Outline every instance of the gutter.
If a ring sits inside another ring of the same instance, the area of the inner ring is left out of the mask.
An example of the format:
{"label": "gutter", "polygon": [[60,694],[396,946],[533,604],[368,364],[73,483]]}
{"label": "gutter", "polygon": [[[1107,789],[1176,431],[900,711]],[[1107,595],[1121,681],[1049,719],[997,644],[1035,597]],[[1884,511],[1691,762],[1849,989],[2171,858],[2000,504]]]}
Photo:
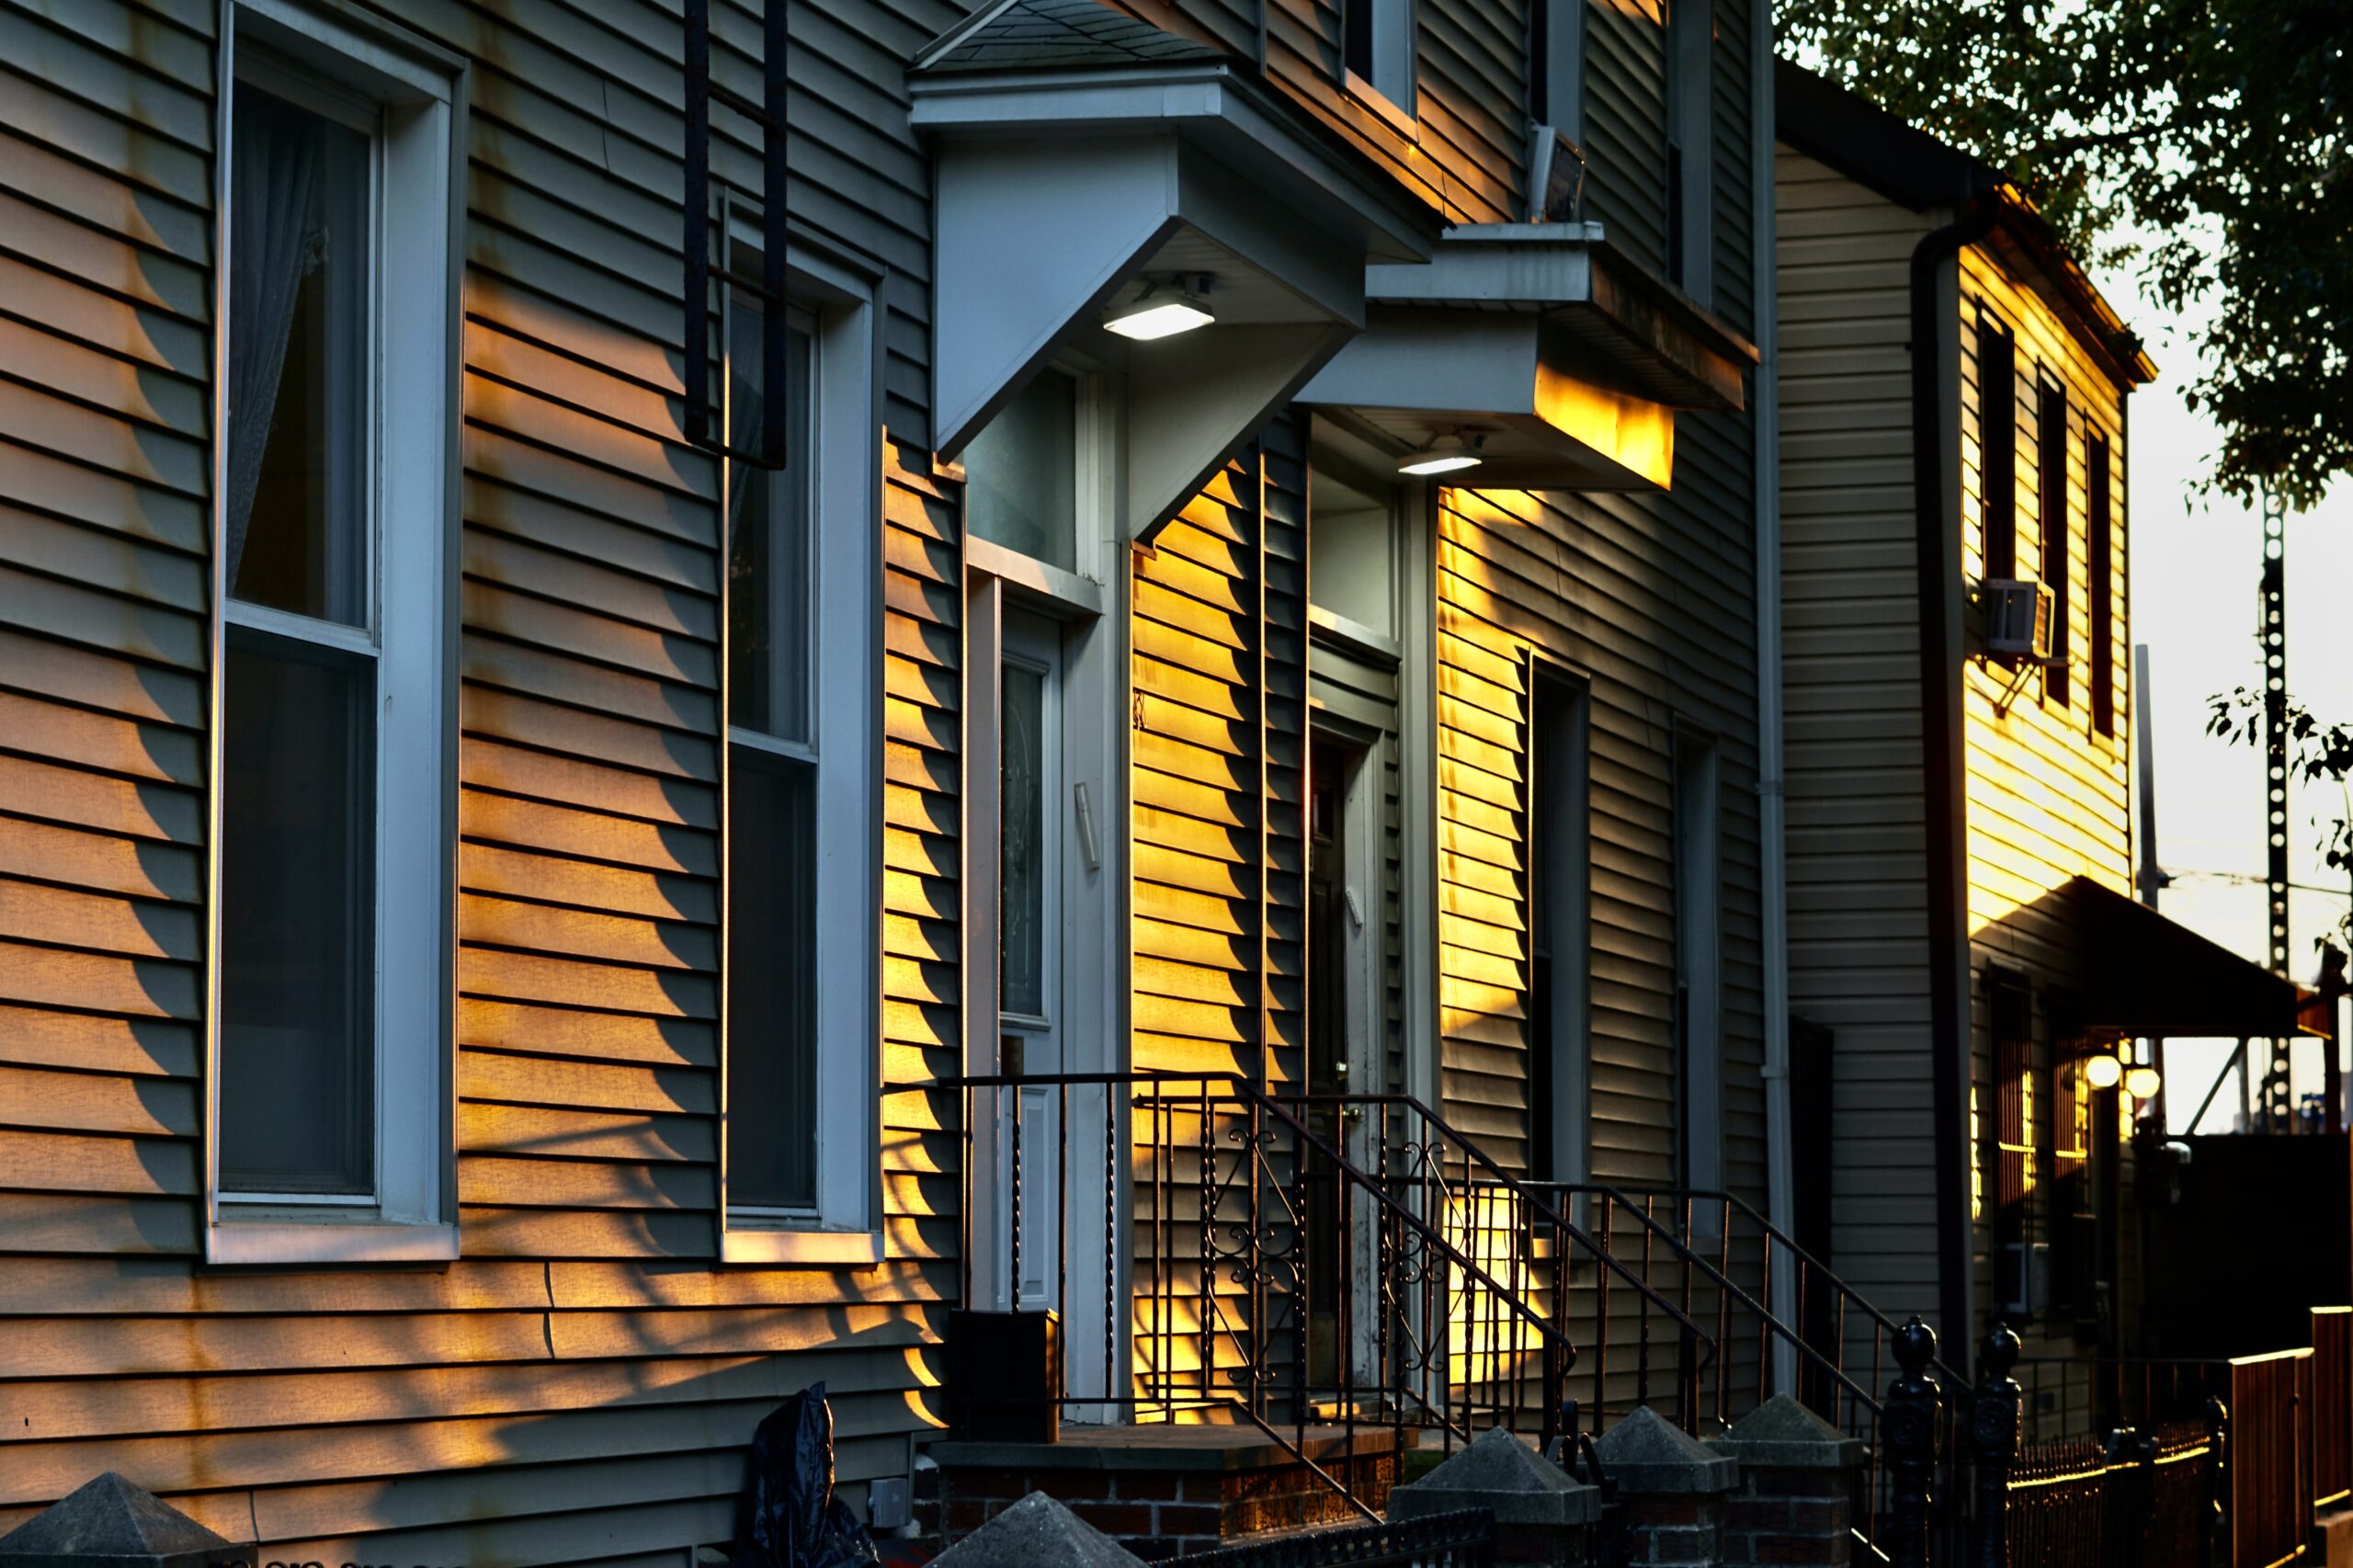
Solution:
{"label": "gutter", "polygon": [[1941,278],[1945,263],[1993,231],[2004,208],[2000,191],[1979,187],[1969,193],[1955,222],[1923,237],[1910,260],[1912,394],[1928,946],[1940,1358],[1966,1379],[1973,1320],[1973,1237],[1968,1205],[1969,970],[1963,912],[1966,879],[1960,660],[1958,552],[1947,549],[1944,457]]}
{"label": "gutter", "polygon": [[[1775,113],[1771,0],[1751,0],[1752,105],[1763,106],[1764,127],[1753,142],[1753,298],[1757,367],[1754,384],[1756,673],[1761,925],[1763,938],[1763,1070],[1767,1137],[1767,1211],[1773,1225],[1785,1236],[1795,1232],[1793,1123],[1790,1094],[1783,710],[1778,367]],[[1790,1303],[1798,1298],[1794,1259],[1785,1246],[1774,1251],[1768,1301]],[[1778,1337],[1774,1340],[1773,1387],[1797,1389],[1796,1349]]]}

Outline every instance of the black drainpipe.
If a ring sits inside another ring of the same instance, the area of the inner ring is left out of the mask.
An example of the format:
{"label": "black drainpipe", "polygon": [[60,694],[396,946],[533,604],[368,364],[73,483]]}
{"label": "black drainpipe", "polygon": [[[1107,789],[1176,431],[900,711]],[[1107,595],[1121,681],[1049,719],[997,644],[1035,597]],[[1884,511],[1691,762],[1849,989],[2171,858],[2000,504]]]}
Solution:
{"label": "black drainpipe", "polygon": [[1998,193],[1979,188],[1970,192],[1955,222],[1923,237],[1912,254],[1910,268],[1913,437],[1920,647],[1932,1076],[1941,1360],[1966,1377],[1971,1349],[1973,1241],[1968,1205],[1968,1004],[1963,914],[1966,884],[1959,683],[1950,659],[1959,642],[1948,587],[1959,562],[1946,549],[1941,405],[1939,272],[1943,262],[1992,231],[2001,208]]}

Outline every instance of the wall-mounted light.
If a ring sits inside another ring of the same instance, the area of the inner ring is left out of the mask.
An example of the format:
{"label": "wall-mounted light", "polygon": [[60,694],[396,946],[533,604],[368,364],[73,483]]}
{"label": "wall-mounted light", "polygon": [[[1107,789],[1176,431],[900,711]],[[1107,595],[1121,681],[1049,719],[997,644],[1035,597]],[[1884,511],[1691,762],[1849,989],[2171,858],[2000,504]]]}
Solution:
{"label": "wall-mounted light", "polygon": [[1108,331],[1139,341],[1155,340],[1211,324],[1216,318],[1204,301],[1213,278],[1211,274],[1198,274],[1160,280],[1148,279],[1140,297],[1107,311],[1102,323]]}
{"label": "wall-mounted light", "polygon": [[2096,1089],[2109,1089],[2116,1087],[2124,1077],[2123,1064],[2112,1054],[2102,1053],[2085,1058],[2080,1066],[2087,1081]]}
{"label": "wall-mounted light", "polygon": [[2131,1067],[2125,1074],[2123,1080],[2125,1090],[2136,1099],[2146,1100],[2154,1096],[2161,1085],[2162,1078],[2156,1067],[2143,1064]]}
{"label": "wall-mounted light", "polygon": [[1473,441],[1467,440],[1458,433],[1437,437],[1428,446],[1402,457],[1397,463],[1398,474],[1411,476],[1427,476],[1461,471],[1478,466],[1483,460]]}

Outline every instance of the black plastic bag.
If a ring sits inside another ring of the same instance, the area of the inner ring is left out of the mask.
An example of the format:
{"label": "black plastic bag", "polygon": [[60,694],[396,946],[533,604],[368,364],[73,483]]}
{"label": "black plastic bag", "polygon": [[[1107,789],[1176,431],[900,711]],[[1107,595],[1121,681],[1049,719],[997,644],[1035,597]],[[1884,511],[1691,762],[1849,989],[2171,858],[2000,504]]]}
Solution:
{"label": "black plastic bag", "polygon": [[741,1499],[731,1568],[860,1568],[879,1562],[877,1549],[867,1528],[834,1492],[833,1420],[822,1381],[787,1398],[755,1431],[746,1486]]}

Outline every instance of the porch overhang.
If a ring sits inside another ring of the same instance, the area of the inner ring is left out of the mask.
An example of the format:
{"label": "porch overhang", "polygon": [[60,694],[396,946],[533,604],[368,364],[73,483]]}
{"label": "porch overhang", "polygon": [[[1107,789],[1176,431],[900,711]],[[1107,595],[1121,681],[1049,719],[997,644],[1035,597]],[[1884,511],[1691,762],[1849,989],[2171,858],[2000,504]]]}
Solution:
{"label": "porch overhang", "polygon": [[2301,1015],[2305,994],[2295,982],[2271,972],[2118,892],[2081,876],[2067,883],[2066,893],[2077,915],[2080,988],[2070,1023],[2086,1032],[2137,1037],[2286,1038],[2307,1032]]}
{"label": "porch overhang", "polygon": [[[1437,241],[1438,218],[1356,152],[1324,135],[1214,51],[1154,33],[1171,48],[1108,64],[1099,47],[1042,67],[1019,49],[981,47],[952,34],[911,73],[914,125],[937,139],[933,369],[938,449],[952,457],[1056,355],[1075,351],[1125,371],[1129,432],[1121,512],[1130,537],[1142,537],[1180,507],[1364,323],[1367,264],[1425,261]],[[1169,279],[1206,278],[1213,324],[1157,341],[1131,343],[1104,329],[1104,311]],[[1045,0],[1027,0],[984,18],[1039,9]]]}
{"label": "porch overhang", "polygon": [[1300,401],[1348,411],[1411,450],[1452,436],[1476,446],[1483,463],[1461,481],[1482,488],[1663,489],[1671,483],[1674,416],[1681,409],[1740,410],[1745,403],[1744,374],[1758,359],[1755,347],[1680,293],[1644,274],[1608,245],[1598,223],[1466,225],[1449,231],[1427,266],[1375,265],[1368,269],[1369,325],[1304,387]]}

